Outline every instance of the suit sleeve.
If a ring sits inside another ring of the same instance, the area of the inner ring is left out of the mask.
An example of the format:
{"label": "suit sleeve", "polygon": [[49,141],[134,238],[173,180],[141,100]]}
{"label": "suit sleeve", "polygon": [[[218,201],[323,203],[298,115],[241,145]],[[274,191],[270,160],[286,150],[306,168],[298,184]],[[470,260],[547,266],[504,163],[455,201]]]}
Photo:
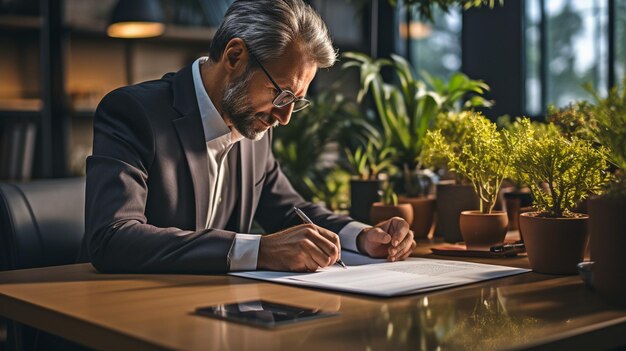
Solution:
{"label": "suit sleeve", "polygon": [[228,271],[228,254],[235,236],[234,232],[210,229],[199,231],[187,231],[176,228],[160,228],[147,223],[145,211],[148,188],[147,184],[150,167],[155,157],[154,135],[142,104],[128,91],[119,89],[107,95],[100,104],[95,114],[93,155],[87,159],[86,214],[86,247],[90,260],[96,269],[103,272],[120,273],[222,273]]}
{"label": "suit sleeve", "polygon": [[302,223],[300,219],[293,213],[292,207],[296,206],[303,210],[312,221],[316,224],[337,233],[349,223],[353,221],[350,217],[335,214],[321,206],[316,205],[306,201],[298,194],[280,168],[279,164],[275,158],[272,151],[271,133],[268,142],[269,142],[267,160],[265,169],[266,175],[261,196],[255,218],[264,229],[269,232],[275,232],[291,226],[297,225]]}

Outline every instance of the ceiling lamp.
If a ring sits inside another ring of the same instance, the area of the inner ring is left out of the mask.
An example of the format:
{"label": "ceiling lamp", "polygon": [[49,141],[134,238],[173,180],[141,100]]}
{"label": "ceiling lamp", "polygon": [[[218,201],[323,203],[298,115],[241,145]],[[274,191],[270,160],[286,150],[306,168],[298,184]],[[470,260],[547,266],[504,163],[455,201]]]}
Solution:
{"label": "ceiling lamp", "polygon": [[159,0],[119,0],[114,9],[111,17],[111,21],[107,29],[107,33],[110,37],[123,38],[145,38],[159,36],[164,33],[164,15]]}

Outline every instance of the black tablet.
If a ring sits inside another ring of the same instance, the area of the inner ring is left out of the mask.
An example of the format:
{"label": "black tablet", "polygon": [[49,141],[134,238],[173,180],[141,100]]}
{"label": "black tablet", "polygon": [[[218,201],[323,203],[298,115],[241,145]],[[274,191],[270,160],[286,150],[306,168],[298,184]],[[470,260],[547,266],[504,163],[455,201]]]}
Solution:
{"label": "black tablet", "polygon": [[272,328],[293,323],[339,315],[336,313],[323,312],[316,309],[311,309],[260,300],[254,300],[243,302],[217,305],[197,308],[195,312],[200,315],[210,317],[266,328]]}

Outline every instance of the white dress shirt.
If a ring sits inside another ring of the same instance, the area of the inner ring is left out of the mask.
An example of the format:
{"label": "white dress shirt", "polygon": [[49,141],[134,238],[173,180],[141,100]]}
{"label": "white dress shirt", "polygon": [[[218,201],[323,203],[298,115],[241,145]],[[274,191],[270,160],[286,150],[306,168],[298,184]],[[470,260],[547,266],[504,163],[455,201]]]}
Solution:
{"label": "white dress shirt", "polygon": [[[209,175],[208,181],[210,191],[208,195],[209,204],[206,227],[211,228],[215,221],[216,216],[223,209],[222,198],[226,198],[225,192],[229,190],[223,187],[223,180],[229,177],[228,162],[224,162],[233,145],[243,138],[240,134],[228,127],[210,99],[203,85],[199,66],[207,61],[208,57],[201,57],[192,64],[192,70],[194,86],[202,122],[207,148]],[[230,271],[253,270],[257,269],[258,254],[261,236],[252,234],[241,234],[237,233],[228,255]],[[356,240],[357,235],[369,225],[353,221],[340,230],[339,235],[343,249],[357,251]]]}

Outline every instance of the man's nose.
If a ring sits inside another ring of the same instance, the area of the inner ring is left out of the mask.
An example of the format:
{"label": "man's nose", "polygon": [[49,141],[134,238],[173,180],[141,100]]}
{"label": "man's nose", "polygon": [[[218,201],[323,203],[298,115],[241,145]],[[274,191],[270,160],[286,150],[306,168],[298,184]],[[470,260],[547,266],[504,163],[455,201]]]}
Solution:
{"label": "man's nose", "polygon": [[272,116],[278,121],[280,125],[286,125],[289,123],[293,110],[293,104],[290,104],[286,106],[281,108],[274,107],[272,111]]}

